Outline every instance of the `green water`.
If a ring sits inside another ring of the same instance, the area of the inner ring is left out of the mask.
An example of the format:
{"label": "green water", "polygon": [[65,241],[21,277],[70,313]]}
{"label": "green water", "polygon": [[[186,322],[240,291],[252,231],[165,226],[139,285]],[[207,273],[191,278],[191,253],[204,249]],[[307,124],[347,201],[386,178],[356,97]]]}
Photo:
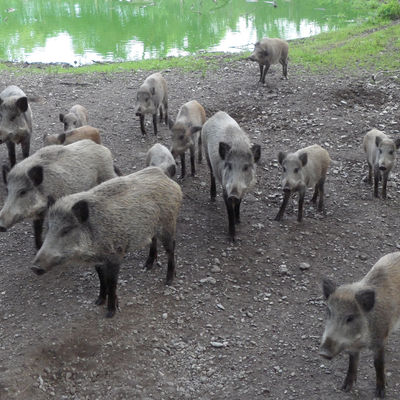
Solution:
{"label": "green water", "polygon": [[365,12],[355,9],[351,1],[329,0],[276,0],[277,7],[263,0],[153,0],[131,1],[103,0],[0,0],[0,60],[36,62],[62,62],[78,65],[91,63],[95,61],[123,61],[191,54],[204,50],[233,52],[252,48],[257,39],[265,36],[289,39],[304,37],[339,28],[358,18],[365,18]]}

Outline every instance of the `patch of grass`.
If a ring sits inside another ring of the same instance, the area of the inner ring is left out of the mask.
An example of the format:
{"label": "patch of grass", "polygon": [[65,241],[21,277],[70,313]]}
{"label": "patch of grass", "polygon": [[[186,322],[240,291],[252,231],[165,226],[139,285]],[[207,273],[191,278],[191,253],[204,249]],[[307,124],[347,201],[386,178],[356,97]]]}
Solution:
{"label": "patch of grass", "polygon": [[400,59],[398,56],[400,48],[400,23],[392,24],[380,21],[381,22],[367,22],[361,25],[348,27],[336,32],[324,33],[314,37],[292,42],[290,50],[290,56],[291,62],[304,65],[313,70],[323,69],[346,68],[355,69],[361,67],[374,70],[391,69],[400,69]]}
{"label": "patch of grass", "polygon": [[388,19],[395,20],[400,18],[400,2],[397,0],[391,0],[387,3],[385,3],[380,6],[377,13],[378,17],[385,19]]}

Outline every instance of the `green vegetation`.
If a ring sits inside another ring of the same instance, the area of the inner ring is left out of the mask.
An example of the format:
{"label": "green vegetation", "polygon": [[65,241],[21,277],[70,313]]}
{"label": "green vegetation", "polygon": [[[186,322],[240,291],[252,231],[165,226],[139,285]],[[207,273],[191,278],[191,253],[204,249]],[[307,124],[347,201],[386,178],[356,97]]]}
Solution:
{"label": "green vegetation", "polygon": [[400,2],[397,0],[391,0],[387,3],[385,3],[380,6],[378,10],[378,16],[381,18],[395,20],[400,18]]}

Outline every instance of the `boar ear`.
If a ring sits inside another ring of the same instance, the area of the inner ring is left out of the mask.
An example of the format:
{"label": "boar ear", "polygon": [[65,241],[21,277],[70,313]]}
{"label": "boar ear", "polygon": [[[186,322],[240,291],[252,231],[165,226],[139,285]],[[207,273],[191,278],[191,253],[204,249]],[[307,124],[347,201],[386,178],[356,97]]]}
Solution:
{"label": "boar ear", "polygon": [[60,112],[59,117],[60,122],[64,122],[64,115],[65,114],[61,113]]}
{"label": "boar ear", "polygon": [[281,166],[286,157],[286,153],[282,152],[279,152],[278,155],[278,161]]}
{"label": "boar ear", "polygon": [[155,95],[155,89],[153,86],[150,90],[151,94],[154,95]]}
{"label": "boar ear", "polygon": [[37,186],[41,184],[43,180],[43,167],[38,165],[31,168],[28,172],[28,176],[31,180],[33,182],[34,186]]}
{"label": "boar ear", "polygon": [[381,137],[377,136],[376,137],[375,141],[376,147],[380,147],[379,146],[382,140]]}
{"label": "boar ear", "polygon": [[72,211],[78,220],[82,223],[86,221],[89,217],[89,209],[87,201],[83,200],[80,200],[72,206]]}
{"label": "boar ear", "polygon": [[173,129],[172,128],[174,125],[174,121],[172,119],[168,118],[168,125],[169,129]]}
{"label": "boar ear", "polygon": [[190,130],[190,131],[192,135],[197,132],[201,130],[202,128],[202,126],[192,126]]}
{"label": "boar ear", "polygon": [[375,291],[371,289],[363,289],[365,290],[360,290],[355,296],[356,301],[358,302],[361,307],[365,312],[369,312],[374,306],[375,302]]}
{"label": "boar ear", "polygon": [[219,145],[219,154],[222,160],[224,160],[226,156],[227,153],[229,152],[231,148],[228,144],[224,142],[220,142]]}
{"label": "boar ear", "polygon": [[397,138],[395,141],[396,150],[397,149],[399,149],[400,145],[400,138]]}
{"label": "boar ear", "polygon": [[306,165],[308,160],[308,156],[307,153],[301,153],[299,156],[299,158],[302,164],[302,166],[305,166]]}
{"label": "boar ear", "polygon": [[17,108],[22,112],[26,112],[28,108],[28,100],[26,96],[24,96],[17,99],[16,104]]}
{"label": "boar ear", "polygon": [[58,135],[58,139],[60,144],[64,143],[66,139],[66,134],[64,133],[62,133]]}
{"label": "boar ear", "polygon": [[251,149],[252,153],[253,153],[254,160],[257,164],[260,159],[261,153],[261,149],[260,145],[256,144],[252,144]]}
{"label": "boar ear", "polygon": [[336,284],[331,280],[327,278],[324,278],[322,282],[322,288],[325,301],[326,300],[330,297],[330,296],[336,289]]}

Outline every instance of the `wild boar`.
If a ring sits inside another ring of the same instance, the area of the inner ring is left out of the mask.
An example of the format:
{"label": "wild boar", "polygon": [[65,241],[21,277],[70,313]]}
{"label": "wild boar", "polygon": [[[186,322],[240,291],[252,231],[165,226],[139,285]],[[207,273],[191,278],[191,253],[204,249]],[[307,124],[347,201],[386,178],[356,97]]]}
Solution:
{"label": "wild boar", "polygon": [[343,351],[349,353],[349,368],[342,389],[347,392],[351,390],[356,379],[360,352],[363,348],[368,347],[374,352],[374,364],[376,372],[376,396],[382,399],[385,395],[384,348],[390,333],[400,326],[400,252],[394,252],[381,257],[364,278],[357,282],[337,287],[335,283],[328,279],[323,279],[323,294],[327,304],[328,313],[319,353],[323,358],[331,359]]}
{"label": "wild boar", "polygon": [[60,122],[64,123],[64,132],[70,131],[74,129],[88,124],[88,112],[86,108],[78,104],[71,107],[67,114],[60,113],[59,116]]}
{"label": "wild boar", "polygon": [[152,166],[159,167],[165,174],[171,178],[175,176],[176,172],[176,164],[174,158],[168,148],[164,146],[159,143],[154,144],[148,151],[146,155],[146,166]]}
{"label": "wild boar", "polygon": [[389,175],[396,162],[396,151],[400,146],[400,138],[393,140],[381,131],[372,128],[364,137],[363,142],[363,147],[366,154],[369,172],[366,179],[369,184],[372,184],[372,172],[374,172],[374,196],[379,198],[378,191],[378,185],[380,180],[382,179],[382,196],[385,200],[387,196],[387,183]]}
{"label": "wild boar", "polygon": [[[137,93],[137,98],[135,108],[136,115],[140,117],[141,133],[146,136],[146,132],[144,124],[144,118],[145,114],[152,114],[153,120],[154,134],[157,135],[157,113],[159,110],[160,118],[160,123],[164,116],[165,118],[165,124],[168,124],[168,103],[167,84],[161,73],[154,73],[145,79],[144,83],[140,87]],[[164,111],[165,116],[163,114]]]}
{"label": "wild boar", "polygon": [[320,146],[316,144],[299,150],[294,153],[287,153],[279,152],[278,156],[278,160],[283,169],[283,175],[282,184],[284,196],[282,204],[275,220],[280,221],[283,215],[292,192],[299,192],[298,207],[298,222],[301,222],[303,217],[303,206],[306,189],[309,187],[314,189],[314,194],[311,200],[315,205],[319,194],[319,200],[317,210],[322,212],[324,208],[324,185],[326,178],[326,174],[330,164],[331,160],[328,152]]}
{"label": "wild boar", "polygon": [[211,201],[215,201],[216,193],[216,180],[221,183],[223,190],[223,196],[228,214],[229,230],[230,240],[235,241],[235,224],[240,223],[240,208],[241,202],[245,194],[256,182],[256,163],[260,160],[261,149],[259,145],[255,144],[251,144],[247,135],[240,127],[234,119],[230,117],[227,113],[220,111],[206,121],[203,126],[201,135],[207,162],[210,170],[211,180],[210,193]]}
{"label": "wild boar", "polygon": [[43,245],[35,257],[33,271],[40,275],[59,265],[75,261],[95,265],[100,281],[100,291],[96,304],[104,304],[108,295],[106,317],[112,317],[115,313],[118,304],[116,291],[119,268],[125,253],[130,250],[138,250],[150,244],[150,251],[144,267],[150,270],[157,257],[157,239],[160,239],[167,253],[168,261],[166,284],[172,284],[175,271],[175,248],[176,222],[182,198],[182,192],[178,184],[170,179],[158,167],[149,167],[136,173],[107,181],[88,191],[67,196],[58,200],[49,210],[49,227]]}
{"label": "wild boar", "polygon": [[80,140],[89,139],[98,144],[101,144],[101,139],[99,130],[89,125],[85,125],[67,132],[62,133],[57,135],[44,135],[44,145],[51,145],[58,144],[67,145]]}
{"label": "wild boar", "polygon": [[[30,141],[32,133],[32,112],[26,94],[18,87],[12,85],[3,90],[0,94],[0,143],[6,143],[8,150],[10,165],[12,168],[16,163],[15,144],[21,144],[23,158],[29,157],[30,147]],[[4,168],[8,168],[4,165],[3,170],[3,178],[5,173]]]}
{"label": "wild boar", "polygon": [[206,119],[205,109],[195,100],[192,100],[182,105],[179,111],[175,122],[171,120],[168,121],[170,129],[172,133],[172,143],[171,152],[174,158],[181,157],[181,178],[185,177],[185,150],[190,149],[191,172],[193,177],[195,174],[195,154],[196,140],[198,143],[198,162],[201,163],[202,159],[202,148],[200,131]]}
{"label": "wild boar", "polygon": [[48,207],[48,202],[69,194],[86,190],[108,179],[115,177],[111,152],[104,146],[96,144],[90,140],[83,140],[66,146],[55,145],[42,148],[32,155],[14,166],[9,173],[7,185],[8,193],[3,207],[0,212],[0,231],[5,231],[18,222],[28,218],[33,218],[33,222],[36,248],[40,249],[42,242],[41,236],[44,218]]}
{"label": "wild boar", "polygon": [[258,62],[260,70],[260,82],[265,84],[265,77],[270,67],[270,65],[280,63],[283,68],[283,76],[287,79],[288,52],[289,48],[287,42],[281,39],[277,38],[264,38],[259,41],[255,43],[255,47],[253,52],[248,58],[249,60]]}

